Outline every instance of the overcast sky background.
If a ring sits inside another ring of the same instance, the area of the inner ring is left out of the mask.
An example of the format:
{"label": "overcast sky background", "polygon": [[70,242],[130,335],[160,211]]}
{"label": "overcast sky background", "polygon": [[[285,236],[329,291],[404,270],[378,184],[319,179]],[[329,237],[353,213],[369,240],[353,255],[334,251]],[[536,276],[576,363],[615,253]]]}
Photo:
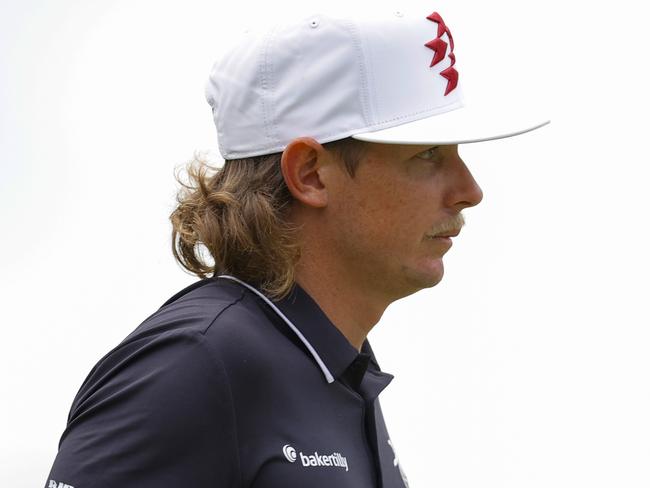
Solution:
{"label": "overcast sky background", "polygon": [[[647,18],[626,2],[445,1],[366,2],[353,8],[439,11],[453,32],[458,71],[468,100],[505,99],[518,104],[534,101],[546,109],[552,125],[512,139],[462,146],[459,150],[485,192],[481,205],[466,212],[467,226],[445,258],[446,276],[441,284],[392,304],[369,337],[382,368],[396,376],[381,398],[387,425],[412,488],[451,487],[650,487],[650,354],[648,299],[648,127]],[[176,266],[171,253],[169,215],[175,203],[174,169],[191,158],[195,150],[216,150],[216,134],[203,90],[212,64],[242,30],[271,23],[275,19],[326,10],[311,1],[235,2],[124,0],[11,1],[2,0],[0,10],[0,256],[1,339],[0,344],[0,480],[15,488],[44,486],[72,400],[93,365],[175,292],[196,280]],[[342,8],[351,2],[336,1],[330,9]]]}

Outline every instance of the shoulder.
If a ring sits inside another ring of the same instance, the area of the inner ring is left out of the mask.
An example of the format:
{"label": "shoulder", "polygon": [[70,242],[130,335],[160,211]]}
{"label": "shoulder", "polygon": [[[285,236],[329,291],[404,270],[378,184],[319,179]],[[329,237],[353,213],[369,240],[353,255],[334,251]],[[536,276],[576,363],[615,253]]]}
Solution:
{"label": "shoulder", "polygon": [[235,284],[228,283],[223,280],[205,279],[194,283],[180,291],[170,298],[156,311],[145,320],[128,336],[124,339],[123,343],[147,336],[160,334],[171,331],[205,334],[210,327],[226,310],[240,302],[244,296],[244,290]]}
{"label": "shoulder", "polygon": [[88,376],[85,383],[96,383],[99,378],[110,376],[115,372],[128,366],[131,374],[144,375],[153,367],[171,368],[173,364],[183,361],[197,361],[199,356],[209,358],[218,369],[223,369],[224,364],[240,363],[243,357],[245,363],[249,363],[248,359],[257,358],[262,362],[267,362],[275,344],[285,342],[287,337],[292,338],[278,318],[262,299],[242,286],[230,280],[205,279],[196,282],[178,292],[147,318],[116,346],[100,359]]}
{"label": "shoulder", "polygon": [[[205,280],[194,284],[175,295],[143,322],[119,344],[102,357],[90,371],[76,395],[70,410],[67,427],[61,440],[82,436],[89,429],[96,429],[97,425],[112,425],[112,422],[127,423],[134,428],[134,436],[170,432],[191,432],[191,428],[179,427],[193,418],[205,425],[212,417],[210,413],[219,412],[218,418],[227,418],[231,408],[229,379],[221,359],[208,344],[205,334],[224,312],[241,300],[243,292],[233,287],[223,287],[216,283]],[[141,416],[146,413],[146,420]]]}
{"label": "shoulder", "polygon": [[174,296],[134,331],[125,341],[136,341],[140,338],[153,337],[173,331],[187,333],[200,336],[204,349],[223,370],[232,383],[250,385],[253,378],[255,385],[265,381],[272,382],[286,374],[285,367],[294,367],[296,359],[302,359],[304,346],[294,333],[264,298],[237,282],[226,279],[208,279],[194,284]]}
{"label": "shoulder", "polygon": [[190,393],[194,398],[215,387],[225,393],[230,390],[231,382],[246,378],[270,374],[278,358],[284,355],[282,351],[291,344],[290,336],[269,308],[254,294],[236,283],[209,279],[195,283],[176,294],[143,322],[119,344],[98,361],[86,378],[77,395],[70,413],[69,421],[100,399],[124,390],[124,385],[141,390],[143,386],[151,386],[149,392],[163,398],[181,385],[191,385]]}
{"label": "shoulder", "polygon": [[240,476],[234,411],[228,377],[223,365],[207,346],[204,332],[221,313],[238,300],[237,295],[220,293],[220,300],[211,300],[212,309],[207,305],[206,290],[196,287],[181,298],[162,307],[97,363],[80,388],[71,408],[66,428],[61,437],[58,453],[50,475],[50,479],[65,479],[74,486],[166,486],[170,479],[183,479],[188,486],[233,486]]}
{"label": "shoulder", "polygon": [[261,298],[238,283],[224,279],[204,279],[189,286],[172,297],[125,338],[120,346],[170,335],[181,337],[186,336],[200,336],[207,348],[218,354],[221,358],[234,350],[253,349],[259,345],[266,349],[269,340],[278,339],[282,334],[283,327],[275,314]]}
{"label": "shoulder", "polygon": [[[250,388],[253,381],[262,382],[274,351],[274,343],[281,342],[272,316],[259,298],[239,285],[221,280],[202,280],[182,290],[167,301],[97,363],[85,380],[73,402],[53,473],[77,473],[71,478],[81,484],[101,474],[112,482],[122,478],[112,469],[122,469],[114,462],[115,455],[124,456],[137,467],[162,466],[175,476],[181,472],[187,479],[218,480],[238,478],[237,412],[248,405],[235,400],[241,388]],[[156,468],[161,477],[170,474]],[[174,463],[163,462],[169,458],[177,459]],[[191,486],[205,486],[196,482]],[[149,474],[152,479],[159,475]]]}

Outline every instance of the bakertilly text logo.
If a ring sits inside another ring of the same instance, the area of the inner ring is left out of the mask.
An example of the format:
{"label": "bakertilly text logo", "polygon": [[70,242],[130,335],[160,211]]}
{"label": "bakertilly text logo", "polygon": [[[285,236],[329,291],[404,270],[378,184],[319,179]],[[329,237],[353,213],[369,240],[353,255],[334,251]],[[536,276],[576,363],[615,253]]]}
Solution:
{"label": "bakertilly text logo", "polygon": [[285,444],[282,449],[284,455],[287,460],[292,463],[296,462],[299,456],[302,466],[307,467],[333,467],[344,468],[346,472],[349,470],[348,465],[347,458],[337,451],[330,454],[319,454],[316,450],[313,454],[309,453],[305,454],[302,452],[296,453],[296,451],[290,444]]}

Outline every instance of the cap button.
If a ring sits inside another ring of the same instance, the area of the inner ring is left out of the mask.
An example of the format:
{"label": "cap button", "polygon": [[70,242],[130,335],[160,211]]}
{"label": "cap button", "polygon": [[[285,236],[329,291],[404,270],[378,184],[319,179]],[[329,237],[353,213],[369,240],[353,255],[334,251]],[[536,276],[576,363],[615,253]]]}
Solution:
{"label": "cap button", "polygon": [[319,23],[319,20],[317,19],[312,19],[309,23],[310,27],[314,28],[318,27]]}

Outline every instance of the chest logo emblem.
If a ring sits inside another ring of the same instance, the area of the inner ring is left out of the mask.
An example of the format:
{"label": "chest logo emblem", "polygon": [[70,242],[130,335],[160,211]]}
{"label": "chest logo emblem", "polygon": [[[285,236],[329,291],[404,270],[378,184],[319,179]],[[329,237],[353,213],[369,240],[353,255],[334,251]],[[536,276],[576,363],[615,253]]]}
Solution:
{"label": "chest logo emblem", "polygon": [[406,488],[409,488],[409,486],[407,478],[400,464],[399,465],[399,460],[397,454],[393,445],[390,439],[387,440],[388,444],[391,448],[394,456],[393,465],[398,468],[404,484]]}
{"label": "chest logo emblem", "polygon": [[283,452],[287,460],[292,463],[296,461],[297,457],[295,449],[291,446],[291,445],[287,444],[283,446]]}
{"label": "chest logo emblem", "polygon": [[301,465],[304,467],[328,467],[343,468],[347,472],[349,469],[347,458],[339,452],[333,452],[330,454],[320,454],[316,451],[312,453],[304,453],[301,451],[297,453],[294,447],[289,444],[285,444],[282,449],[284,456],[289,462],[294,463],[300,456]]}

